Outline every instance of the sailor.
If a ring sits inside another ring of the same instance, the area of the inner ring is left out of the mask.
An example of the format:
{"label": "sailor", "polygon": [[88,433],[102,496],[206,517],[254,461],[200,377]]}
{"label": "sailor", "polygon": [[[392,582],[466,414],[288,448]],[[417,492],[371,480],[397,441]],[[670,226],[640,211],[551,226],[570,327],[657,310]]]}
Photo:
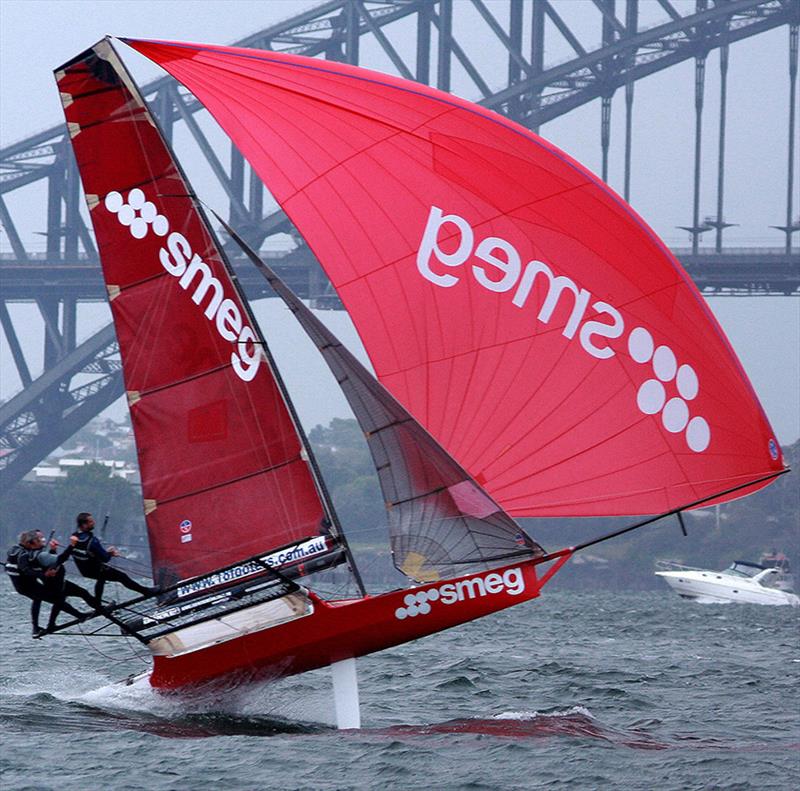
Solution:
{"label": "sailor", "polygon": [[27,556],[30,542],[34,541],[38,542],[35,531],[25,531],[19,535],[18,543],[8,550],[5,569],[17,593],[32,600],[31,611],[32,633],[35,639],[45,632],[39,626],[39,614],[43,597],[44,587],[41,575],[31,572]]}
{"label": "sailor", "polygon": [[[59,576],[64,574],[63,568],[58,569],[68,557],[69,551],[56,558],[55,551],[58,542],[51,542],[52,555],[40,562],[40,558],[46,543],[42,531],[32,530],[20,534],[18,544],[9,550],[6,565],[6,570],[17,592],[32,600],[31,616],[34,639],[40,637],[47,632],[40,628],[38,621],[42,601],[49,602],[52,606],[47,629],[54,628],[59,611],[64,610],[76,618],[83,620],[86,614],[79,611],[64,601],[66,595],[76,595],[68,592],[58,582]],[[72,586],[90,598],[90,594],[77,586]]]}
{"label": "sailor", "polygon": [[[74,550],[70,544],[62,553],[56,554],[59,542],[51,540],[49,544],[49,551],[45,552],[43,548],[35,555],[34,564],[43,570],[44,574],[43,578],[44,590],[43,599],[52,605],[50,616],[47,628],[49,630],[55,626],[58,615],[62,609],[82,620],[89,614],[79,612],[65,601],[67,597],[79,597],[88,604],[96,611],[101,608],[102,602],[86,590],[67,579],[64,565]],[[41,546],[44,547],[45,542],[43,533],[36,531]]]}
{"label": "sailor", "polygon": [[81,511],[76,518],[77,529],[70,538],[73,559],[81,574],[85,577],[96,580],[95,591],[95,599],[100,603],[106,581],[118,582],[129,589],[144,595],[152,595],[159,592],[159,588],[142,585],[120,570],[109,565],[111,557],[120,557],[119,551],[113,546],[105,548],[97,537],[93,535],[95,521],[91,513]]}

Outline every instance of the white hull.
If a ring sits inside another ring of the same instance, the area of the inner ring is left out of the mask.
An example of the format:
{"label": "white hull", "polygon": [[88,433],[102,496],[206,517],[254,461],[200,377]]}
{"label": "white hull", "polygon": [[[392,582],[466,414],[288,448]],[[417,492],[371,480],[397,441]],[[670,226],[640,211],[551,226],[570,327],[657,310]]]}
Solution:
{"label": "white hull", "polygon": [[660,577],[679,595],[700,601],[719,602],[735,602],[779,606],[800,606],[800,598],[794,594],[766,587],[757,581],[720,572],[696,570],[687,570],[683,571],[666,571],[654,572]]}

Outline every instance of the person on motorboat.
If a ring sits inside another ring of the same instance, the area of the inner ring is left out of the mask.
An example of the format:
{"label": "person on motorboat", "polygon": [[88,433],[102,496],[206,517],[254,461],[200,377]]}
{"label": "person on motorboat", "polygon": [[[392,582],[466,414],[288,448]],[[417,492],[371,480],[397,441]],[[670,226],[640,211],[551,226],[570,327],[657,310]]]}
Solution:
{"label": "person on motorboat", "polygon": [[94,593],[96,601],[101,602],[106,582],[118,582],[127,588],[143,595],[152,595],[159,592],[160,588],[142,585],[121,570],[109,565],[112,558],[122,556],[115,546],[105,548],[101,542],[93,533],[95,521],[91,513],[81,511],[76,518],[76,530],[70,538],[73,559],[81,574],[85,577],[96,580]]}
{"label": "person on motorboat", "polygon": [[[17,593],[31,599],[32,637],[37,638],[56,626],[57,616],[63,610],[81,621],[90,613],[82,613],[66,601],[66,596],[78,596],[91,604],[94,600],[88,592],[76,585],[66,582],[63,564],[72,552],[70,548],[56,557],[57,542],[50,542],[51,553],[43,553],[46,543],[43,533],[37,530],[29,530],[20,534],[17,544],[9,550],[6,563],[6,570]],[[39,625],[39,616],[42,601],[50,603],[51,609],[47,629],[41,629]]]}

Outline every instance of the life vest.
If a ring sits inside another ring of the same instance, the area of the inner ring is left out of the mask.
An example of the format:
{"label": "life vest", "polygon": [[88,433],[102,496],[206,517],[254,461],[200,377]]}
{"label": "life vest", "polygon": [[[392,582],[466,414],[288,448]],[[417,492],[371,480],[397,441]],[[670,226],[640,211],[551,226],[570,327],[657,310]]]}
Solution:
{"label": "life vest", "polygon": [[21,555],[28,553],[27,549],[19,545],[15,545],[9,549],[5,565],[5,569],[16,591],[21,594],[39,598],[42,586],[39,580],[33,576],[22,574],[19,567],[19,560]]}
{"label": "life vest", "polygon": [[19,557],[20,553],[26,551],[21,545],[15,545],[9,549],[5,566],[6,573],[11,577],[18,580],[21,576],[19,569]]}
{"label": "life vest", "polygon": [[85,576],[94,576],[102,570],[103,563],[90,549],[93,537],[91,532],[86,531],[72,534],[79,540],[73,547],[71,555],[81,573]]}

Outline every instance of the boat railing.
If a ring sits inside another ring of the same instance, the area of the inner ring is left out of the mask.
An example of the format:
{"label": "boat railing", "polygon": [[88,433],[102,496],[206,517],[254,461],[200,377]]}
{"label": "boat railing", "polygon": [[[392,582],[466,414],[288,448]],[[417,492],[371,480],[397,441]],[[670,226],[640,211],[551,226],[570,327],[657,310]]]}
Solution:
{"label": "boat railing", "polygon": [[666,560],[657,560],[655,564],[657,570],[662,571],[706,571],[708,570],[683,564],[676,561]]}

